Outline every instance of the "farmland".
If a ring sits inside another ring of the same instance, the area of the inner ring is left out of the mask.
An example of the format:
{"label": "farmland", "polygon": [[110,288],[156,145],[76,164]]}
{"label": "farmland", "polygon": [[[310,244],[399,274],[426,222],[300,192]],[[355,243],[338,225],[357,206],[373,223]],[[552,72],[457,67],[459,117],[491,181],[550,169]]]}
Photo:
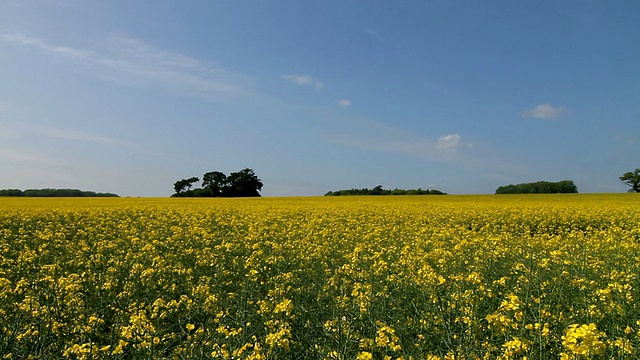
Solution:
{"label": "farmland", "polygon": [[266,359],[594,359],[640,358],[640,197],[634,194],[582,195],[557,195],[348,197],[229,199],[0,199],[0,354],[6,358],[99,358],[120,359],[165,358]]}

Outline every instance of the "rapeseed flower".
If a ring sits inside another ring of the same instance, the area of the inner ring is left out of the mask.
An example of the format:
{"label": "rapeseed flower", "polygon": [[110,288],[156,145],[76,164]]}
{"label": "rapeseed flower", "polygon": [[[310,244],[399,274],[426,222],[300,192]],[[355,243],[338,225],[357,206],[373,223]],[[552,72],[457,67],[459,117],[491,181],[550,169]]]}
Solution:
{"label": "rapeseed flower", "polygon": [[293,358],[302,354],[311,358],[415,358],[479,359],[486,358],[572,359],[634,357],[640,342],[637,320],[640,211],[633,195],[607,195],[500,197],[495,196],[214,199],[203,201],[178,199],[0,199],[0,347],[5,358],[22,358],[39,350],[42,358],[154,358],[192,358],[207,354],[214,358]]}

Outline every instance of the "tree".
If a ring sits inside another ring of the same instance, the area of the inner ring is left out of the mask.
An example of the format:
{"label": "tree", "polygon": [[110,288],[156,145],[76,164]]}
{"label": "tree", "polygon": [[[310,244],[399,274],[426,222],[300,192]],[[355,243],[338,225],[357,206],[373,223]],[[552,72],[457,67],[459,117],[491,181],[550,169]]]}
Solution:
{"label": "tree", "polygon": [[393,190],[385,189],[380,185],[378,185],[372,189],[365,188],[361,189],[354,189],[331,191],[325,193],[325,196],[350,196],[373,195],[446,195],[446,193],[439,190],[433,189],[428,189],[424,190],[420,188],[416,189],[411,189],[407,190],[401,189],[395,189]]}
{"label": "tree", "polygon": [[199,181],[200,180],[196,177],[192,177],[188,179],[184,179],[177,181],[174,185],[174,190],[175,190],[177,194],[179,194],[186,189],[190,189],[193,185],[195,183]]}
{"label": "tree", "polygon": [[32,197],[120,197],[116,194],[110,193],[103,193],[91,191],[84,191],[77,189],[28,189],[24,191],[17,189],[5,189],[0,191],[0,196],[9,196]]}
{"label": "tree", "polygon": [[564,193],[578,193],[577,186],[570,180],[562,180],[564,181],[555,182],[541,181],[530,183],[525,183],[513,185],[513,184],[498,187],[495,193],[498,194],[541,194]]}
{"label": "tree", "polygon": [[258,191],[262,190],[263,182],[257,177],[252,169],[246,168],[240,171],[232,173],[228,176],[221,172],[217,171],[208,172],[203,175],[202,188],[198,188],[190,190],[192,184],[199,181],[197,177],[187,179],[183,179],[174,183],[175,194],[171,197],[260,197]]}
{"label": "tree", "polygon": [[175,193],[179,194],[183,191],[186,186],[185,179],[177,181],[174,184],[174,189]]}
{"label": "tree", "polygon": [[[238,172],[230,173],[227,178],[228,186],[223,189],[223,195],[233,197],[258,197],[261,195],[257,192],[262,189],[263,184],[261,180],[257,177],[252,169],[246,168]],[[226,194],[224,193],[226,189]]]}
{"label": "tree", "polygon": [[211,190],[211,197],[217,197],[222,196],[224,190],[228,185],[228,181],[227,177],[224,173],[217,171],[209,172],[203,175],[203,182],[202,184],[203,188]]}
{"label": "tree", "polygon": [[18,189],[2,189],[4,190],[0,190],[0,196],[24,196],[23,191]]}
{"label": "tree", "polygon": [[630,186],[633,191],[639,193],[640,191],[640,168],[636,169],[632,172],[628,172],[621,176],[619,179],[627,185]]}

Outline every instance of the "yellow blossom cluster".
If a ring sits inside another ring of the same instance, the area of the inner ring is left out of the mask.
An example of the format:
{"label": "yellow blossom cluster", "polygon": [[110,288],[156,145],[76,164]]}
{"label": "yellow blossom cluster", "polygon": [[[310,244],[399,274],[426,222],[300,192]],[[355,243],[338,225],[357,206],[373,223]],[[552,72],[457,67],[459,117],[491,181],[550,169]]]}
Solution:
{"label": "yellow blossom cluster", "polygon": [[574,195],[339,197],[233,199],[64,199],[0,198],[0,357],[8,359],[369,359],[608,359],[637,358],[640,339],[640,199],[634,194]]}

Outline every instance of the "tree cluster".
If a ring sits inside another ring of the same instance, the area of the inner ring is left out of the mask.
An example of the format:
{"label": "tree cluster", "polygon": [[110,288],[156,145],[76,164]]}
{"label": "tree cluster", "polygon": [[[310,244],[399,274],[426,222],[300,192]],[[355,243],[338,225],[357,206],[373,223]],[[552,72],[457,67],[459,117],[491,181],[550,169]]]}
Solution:
{"label": "tree cluster", "polygon": [[428,189],[424,190],[419,188],[406,190],[402,189],[397,189],[391,190],[387,189],[383,189],[380,184],[372,189],[365,188],[361,189],[354,189],[344,190],[330,191],[325,194],[325,196],[343,196],[366,195],[445,195],[447,194],[439,190],[433,189]]}
{"label": "tree cluster", "polygon": [[111,193],[104,193],[89,191],[84,191],[76,189],[28,189],[23,191],[18,189],[0,189],[0,196],[27,197],[119,197],[119,195]]}
{"label": "tree cluster", "polygon": [[263,186],[262,182],[256,175],[252,169],[246,168],[237,172],[231,172],[228,176],[221,172],[215,171],[205,173],[202,178],[202,187],[193,189],[190,188],[201,180],[197,177],[193,177],[177,181],[174,185],[174,193],[171,197],[257,197],[261,196],[259,193]]}
{"label": "tree cluster", "polygon": [[627,185],[631,187],[630,192],[633,192],[640,193],[640,168],[638,168],[631,172],[627,172],[622,176],[619,179]]}
{"label": "tree cluster", "polygon": [[541,181],[530,183],[525,183],[513,185],[499,186],[495,193],[498,194],[541,194],[564,193],[578,193],[577,187],[572,180],[562,180],[564,181],[555,182]]}

